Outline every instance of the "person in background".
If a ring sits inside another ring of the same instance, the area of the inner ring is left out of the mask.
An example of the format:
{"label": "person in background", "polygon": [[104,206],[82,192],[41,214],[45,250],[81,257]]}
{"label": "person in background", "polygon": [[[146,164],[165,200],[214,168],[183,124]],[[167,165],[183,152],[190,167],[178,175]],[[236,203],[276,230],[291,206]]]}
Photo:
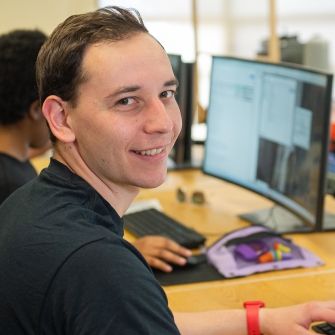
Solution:
{"label": "person in background", "polygon": [[40,31],[36,30],[15,30],[0,36],[0,204],[16,189],[37,176],[36,172],[29,160],[30,149],[38,149],[48,145],[49,137],[48,129],[39,105],[35,76],[35,64],[38,53],[42,45],[46,39],[46,35]]}
{"label": "person in background", "polygon": [[57,27],[42,48],[37,60],[37,79],[42,108],[52,133],[54,152],[50,165],[38,177],[15,192],[0,208],[1,223],[0,228],[0,329],[5,334],[78,335],[131,334],[250,335],[305,335],[312,334],[308,329],[311,322],[321,320],[335,322],[335,301],[313,302],[282,308],[258,308],[264,305],[254,302],[248,323],[244,309],[211,311],[196,313],[171,313],[166,296],[141,254],[123,238],[122,216],[141,188],[159,187],[166,177],[166,161],[181,128],[180,112],[175,99],[177,84],[167,55],[160,43],[148,32],[137,12],[116,7],[109,7],[93,12],[72,16]]}
{"label": "person in background", "polygon": [[[51,145],[49,134],[45,119],[41,113],[35,76],[35,64],[38,53],[47,36],[39,30],[15,30],[0,36],[0,204],[15,190],[37,176],[36,172],[29,159],[46,151]],[[187,257],[191,255],[191,251],[182,247],[173,241],[163,237],[155,236],[148,236],[137,240],[133,243],[143,254],[151,266],[166,272],[172,271],[172,264],[185,265]]]}

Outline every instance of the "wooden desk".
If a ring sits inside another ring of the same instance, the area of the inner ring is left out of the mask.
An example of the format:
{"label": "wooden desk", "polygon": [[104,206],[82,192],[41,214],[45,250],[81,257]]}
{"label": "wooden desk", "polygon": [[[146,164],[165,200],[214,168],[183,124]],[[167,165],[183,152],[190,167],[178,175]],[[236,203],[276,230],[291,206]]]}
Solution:
{"label": "wooden desk", "polygon": [[50,158],[52,154],[52,150],[48,150],[48,151],[41,155],[35,157],[31,159],[31,162],[37,172],[40,173],[42,169],[47,167],[48,166],[50,162]]}
{"label": "wooden desk", "polygon": [[[269,306],[273,307],[313,300],[335,298],[335,232],[319,233],[293,234],[289,235],[297,244],[310,250],[322,259],[326,265],[315,268],[286,270],[259,274],[237,279],[224,279],[219,281],[182,285],[170,286],[164,288],[169,298],[170,307],[175,311],[201,311],[210,309],[233,308],[241,307],[243,301],[253,299],[263,299]],[[137,199],[141,200],[155,198],[159,200],[166,213],[203,233],[208,236],[209,245],[223,234],[234,229],[248,225],[236,216],[240,213],[269,207],[273,204],[262,197],[233,185],[203,174],[196,170],[169,172],[166,182],[161,186],[152,190],[142,190]],[[206,200],[206,205],[196,205],[189,202],[180,204],[176,197],[176,190],[179,185],[190,194],[197,189],[205,192]],[[326,203],[329,210],[335,213],[335,199],[328,197]],[[129,239],[133,237],[126,235]]]}

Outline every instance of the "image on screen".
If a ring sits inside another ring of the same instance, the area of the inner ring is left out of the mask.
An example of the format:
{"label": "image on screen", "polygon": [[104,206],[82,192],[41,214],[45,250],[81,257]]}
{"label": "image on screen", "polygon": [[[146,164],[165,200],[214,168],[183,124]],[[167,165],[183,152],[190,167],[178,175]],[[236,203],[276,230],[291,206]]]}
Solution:
{"label": "image on screen", "polygon": [[227,57],[213,57],[212,67],[210,99],[207,121],[207,136],[203,169],[205,173],[230,181],[265,196],[293,213],[314,229],[321,224],[322,219],[328,140],[332,76],[327,74],[290,65],[274,64]]}

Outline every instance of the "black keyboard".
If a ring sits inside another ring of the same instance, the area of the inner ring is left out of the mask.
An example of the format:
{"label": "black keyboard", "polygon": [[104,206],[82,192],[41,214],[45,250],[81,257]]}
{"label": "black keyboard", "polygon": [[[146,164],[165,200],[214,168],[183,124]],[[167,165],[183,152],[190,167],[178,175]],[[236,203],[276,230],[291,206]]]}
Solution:
{"label": "black keyboard", "polygon": [[183,246],[187,248],[195,248],[203,245],[205,241],[205,237],[201,234],[177,221],[165,214],[155,209],[148,209],[124,215],[123,216],[125,227],[128,231],[136,236],[141,237],[149,235],[160,235],[171,239]]}
{"label": "black keyboard", "polygon": [[326,323],[328,322],[324,323],[318,324],[312,327],[312,329],[318,333],[323,334],[331,335],[335,335],[335,323]]}

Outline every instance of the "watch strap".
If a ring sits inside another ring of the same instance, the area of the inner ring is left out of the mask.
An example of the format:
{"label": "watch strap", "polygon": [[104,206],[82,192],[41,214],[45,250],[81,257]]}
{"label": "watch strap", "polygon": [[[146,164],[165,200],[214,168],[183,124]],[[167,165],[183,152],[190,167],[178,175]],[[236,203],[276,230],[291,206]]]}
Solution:
{"label": "watch strap", "polygon": [[261,335],[259,321],[259,308],[263,307],[265,306],[264,302],[260,301],[248,301],[244,302],[244,308],[246,309],[247,327],[248,331],[248,335]]}

